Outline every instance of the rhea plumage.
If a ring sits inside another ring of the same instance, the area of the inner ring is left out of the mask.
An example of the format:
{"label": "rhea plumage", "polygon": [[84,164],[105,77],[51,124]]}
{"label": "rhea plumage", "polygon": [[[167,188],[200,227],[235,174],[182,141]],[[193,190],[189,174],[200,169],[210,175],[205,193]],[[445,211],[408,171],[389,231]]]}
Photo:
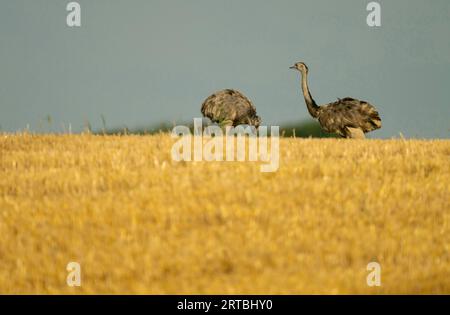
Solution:
{"label": "rhea plumage", "polygon": [[302,61],[289,68],[300,71],[302,79],[301,86],[306,105],[309,112],[312,117],[318,119],[321,126],[326,132],[334,133],[346,138],[365,138],[365,133],[381,128],[381,120],[377,111],[374,106],[365,101],[347,97],[325,105],[318,106],[311,95],[308,84],[308,68]]}
{"label": "rhea plumage", "polygon": [[203,102],[201,109],[202,114],[214,122],[222,126],[252,125],[258,128],[261,122],[260,116],[257,116],[256,109],[250,100],[240,92],[232,89],[226,89],[214,93]]}

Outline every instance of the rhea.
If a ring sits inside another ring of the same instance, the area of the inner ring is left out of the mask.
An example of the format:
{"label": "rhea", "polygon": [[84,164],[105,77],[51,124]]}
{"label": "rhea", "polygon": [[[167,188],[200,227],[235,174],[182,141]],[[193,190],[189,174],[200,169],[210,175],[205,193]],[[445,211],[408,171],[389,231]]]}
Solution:
{"label": "rhea", "polygon": [[306,105],[309,112],[312,117],[318,120],[322,128],[329,133],[335,133],[342,137],[348,138],[365,139],[365,133],[381,128],[382,124],[378,112],[375,107],[367,102],[349,97],[344,98],[328,104],[318,106],[311,95],[308,84],[308,76],[309,70],[305,63],[299,62],[290,68],[300,71],[301,75],[301,86]]}
{"label": "rhea", "polygon": [[254,126],[258,128],[261,122],[261,118],[257,115],[255,107],[249,99],[240,92],[232,89],[226,89],[214,93],[203,102],[201,109],[203,116],[208,118],[212,121],[219,124],[222,127],[230,126],[247,125]]}

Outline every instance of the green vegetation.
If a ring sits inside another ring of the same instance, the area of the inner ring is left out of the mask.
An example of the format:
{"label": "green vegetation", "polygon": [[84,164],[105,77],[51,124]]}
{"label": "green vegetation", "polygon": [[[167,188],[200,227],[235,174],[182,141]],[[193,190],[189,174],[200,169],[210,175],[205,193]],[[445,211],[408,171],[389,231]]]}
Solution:
{"label": "green vegetation", "polygon": [[[316,121],[312,120],[308,120],[304,121],[296,122],[280,125],[280,136],[285,137],[289,137],[306,138],[310,137],[317,138],[326,138],[335,137],[334,135],[324,132]],[[136,134],[140,135],[149,134],[155,134],[163,132],[170,132],[175,125],[182,125],[189,126],[192,131],[193,126],[193,122],[186,123],[188,122],[174,123],[164,122],[145,128],[138,128],[130,129],[126,127],[121,128],[107,129],[104,126],[102,130],[95,133],[108,134]]]}

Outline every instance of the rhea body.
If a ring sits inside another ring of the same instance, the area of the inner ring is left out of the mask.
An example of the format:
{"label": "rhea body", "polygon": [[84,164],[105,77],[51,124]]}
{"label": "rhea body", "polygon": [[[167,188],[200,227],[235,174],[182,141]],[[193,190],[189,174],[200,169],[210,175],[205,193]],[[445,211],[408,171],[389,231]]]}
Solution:
{"label": "rhea body", "polygon": [[231,89],[226,89],[214,93],[203,102],[201,109],[203,116],[208,118],[212,121],[219,124],[221,127],[227,126],[250,125],[258,128],[261,122],[261,118],[257,115],[255,107],[249,99],[239,91]]}
{"label": "rhea body", "polygon": [[344,98],[328,104],[318,106],[311,95],[308,84],[308,68],[302,61],[289,68],[300,71],[301,75],[301,87],[306,105],[309,112],[312,117],[318,120],[323,130],[329,133],[334,133],[346,138],[357,138],[361,139],[365,138],[365,133],[381,128],[382,124],[378,112],[375,107],[367,102],[349,97]]}

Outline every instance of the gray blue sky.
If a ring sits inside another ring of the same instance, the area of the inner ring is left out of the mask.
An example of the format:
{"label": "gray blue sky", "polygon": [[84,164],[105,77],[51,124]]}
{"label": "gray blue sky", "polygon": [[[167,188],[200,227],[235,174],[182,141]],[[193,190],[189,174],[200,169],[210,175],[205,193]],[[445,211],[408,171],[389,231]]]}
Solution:
{"label": "gray blue sky", "polygon": [[[311,92],[318,103],[327,103],[346,96],[364,99],[374,104],[380,112],[384,125],[382,129],[373,133],[373,137],[398,137],[400,131],[407,137],[450,138],[450,0],[410,0],[382,1],[382,26],[376,29],[368,27],[366,23],[368,1],[360,0],[125,0],[80,0],[83,24],[79,29],[66,26],[66,6],[69,1],[55,0],[0,0],[0,127],[2,131],[15,131],[29,126],[34,131],[60,131],[70,123],[74,132],[82,130],[86,120],[95,128],[101,129],[103,115],[109,128],[126,126],[130,128],[148,126],[162,121],[181,122],[200,116],[200,104],[210,93],[223,88],[239,89],[253,100],[264,124],[273,125],[307,119],[308,114],[299,89],[299,74],[287,68],[297,61],[304,61],[309,65]],[[52,119],[51,128],[45,120],[48,114]]]}

